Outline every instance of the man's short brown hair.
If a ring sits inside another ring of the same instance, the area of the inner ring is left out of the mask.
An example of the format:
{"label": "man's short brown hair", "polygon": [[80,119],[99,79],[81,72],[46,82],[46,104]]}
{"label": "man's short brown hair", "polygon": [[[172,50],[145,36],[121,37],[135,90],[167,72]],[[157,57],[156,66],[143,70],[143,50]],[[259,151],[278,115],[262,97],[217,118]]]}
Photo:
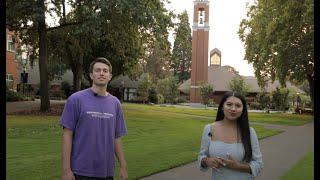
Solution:
{"label": "man's short brown hair", "polygon": [[94,67],[95,63],[99,63],[98,62],[106,64],[108,67],[109,65],[109,72],[112,73],[112,66],[110,62],[110,61],[103,57],[99,57],[95,59],[91,62],[90,67],[90,73],[93,73],[93,65]]}

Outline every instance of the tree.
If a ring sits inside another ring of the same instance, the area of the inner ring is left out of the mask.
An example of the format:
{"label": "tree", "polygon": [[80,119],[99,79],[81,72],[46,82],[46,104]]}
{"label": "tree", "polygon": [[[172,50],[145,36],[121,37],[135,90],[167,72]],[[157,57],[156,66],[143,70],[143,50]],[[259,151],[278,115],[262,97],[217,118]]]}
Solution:
{"label": "tree", "polygon": [[307,80],[305,80],[305,82],[304,80],[302,84],[301,84],[296,85],[308,95],[310,96],[310,89],[309,84]]}
{"label": "tree", "polygon": [[171,103],[171,104],[175,103],[176,100],[179,94],[178,87],[178,80],[177,78],[173,76],[170,76],[166,78],[159,81],[157,85],[158,91],[164,98],[166,103]]}
{"label": "tree", "polygon": [[[172,23],[171,21],[172,13],[165,9],[163,1],[159,0],[152,1],[144,0],[120,1],[114,0],[110,1],[105,0],[97,2],[99,7],[94,6],[90,12],[85,15],[93,20],[90,24],[86,25],[87,29],[85,36],[88,37],[92,36],[91,40],[93,41],[87,50],[84,55],[84,66],[88,66],[93,58],[99,56],[103,56],[110,60],[113,66],[113,76],[116,76],[120,74],[129,74],[133,75],[139,66],[137,66],[139,60],[145,57],[146,52],[151,52],[151,48],[154,44],[156,42],[160,43],[159,47],[166,48],[162,42],[167,41],[167,29]],[[88,71],[86,68],[84,71],[85,76],[90,80]]]}
{"label": "tree", "polygon": [[162,79],[166,77],[169,73],[169,59],[171,55],[170,52],[170,45],[169,41],[165,41],[164,43],[166,44],[162,45],[157,41],[155,43],[154,41],[154,46],[151,53],[147,59],[147,72],[151,74],[152,76],[152,80],[155,84],[159,79]]}
{"label": "tree", "polygon": [[47,58],[47,30],[45,19],[45,13],[49,12],[56,10],[55,7],[48,11],[47,4],[44,0],[30,1],[21,1],[7,0],[6,3],[6,22],[9,27],[18,33],[24,44],[30,45],[36,49],[37,47],[39,50],[38,52],[34,51],[31,57],[39,57],[40,82],[40,101],[41,99],[40,111],[50,111],[50,105],[48,89],[48,81]]}
{"label": "tree", "polygon": [[247,19],[243,19],[240,25],[239,32],[240,39],[245,43],[245,58],[249,63],[253,63],[253,67],[260,86],[263,86],[271,77],[272,81],[278,78],[283,88],[287,80],[303,83],[304,79],[308,81],[310,90],[310,97],[313,103],[314,91],[313,92],[314,84],[314,3],[312,0],[296,1],[261,0],[258,0],[257,3],[250,6]]}
{"label": "tree", "polygon": [[267,92],[263,91],[261,93],[260,91],[257,95],[257,100],[259,104],[260,109],[262,109],[269,108],[271,99],[270,100],[270,96]]}
{"label": "tree", "polygon": [[[54,0],[49,2],[44,0],[32,1],[16,1],[10,0],[6,2],[7,14],[6,21],[14,30],[17,30],[23,39],[25,44],[30,44],[35,50],[32,55],[36,58],[39,56],[40,75],[41,83],[40,91],[41,97],[41,111],[49,110],[50,104],[48,94],[48,82],[47,57],[57,56],[64,59],[66,64],[72,70],[74,77],[73,83],[75,91],[80,89],[83,74],[90,81],[88,68],[83,70],[82,67],[89,67],[90,62],[96,57],[103,56],[109,59],[113,66],[113,76],[130,71],[132,66],[137,64],[138,59],[142,57],[144,50],[144,45],[149,43],[155,35],[162,34],[171,23],[171,19],[172,13],[165,9],[163,1],[157,0],[153,1],[143,0],[119,1],[115,0],[89,1],[80,0],[68,1],[71,6],[71,11],[67,15],[65,5],[65,0],[57,1]],[[57,15],[58,18],[52,18],[59,21],[59,25],[54,27],[48,27],[45,22],[45,12]],[[51,37],[47,45],[47,33]],[[48,45],[50,50],[47,55],[47,49]]]}
{"label": "tree", "polygon": [[275,109],[284,111],[288,109],[289,107],[289,90],[285,88],[279,88],[277,87],[275,91],[272,92],[272,103],[274,104],[275,108]]}
{"label": "tree", "polygon": [[214,91],[213,86],[210,84],[204,84],[200,86],[200,96],[201,94],[203,104],[207,107],[208,103],[209,105],[209,101],[211,98],[212,94]]}
{"label": "tree", "polygon": [[143,68],[142,66],[139,62],[137,63],[136,64],[132,66],[131,70],[127,73],[130,78],[130,79],[134,80],[138,80],[139,78],[143,73]]}
{"label": "tree", "polygon": [[156,88],[157,87],[154,86],[150,87],[150,88],[148,92],[148,98],[149,102],[157,104],[158,102],[158,94],[156,90]]}
{"label": "tree", "polygon": [[152,85],[151,79],[148,73],[145,73],[144,75],[143,73],[138,81],[138,87],[137,89],[138,99],[144,103],[147,101],[148,101],[149,94],[149,90]]}
{"label": "tree", "polygon": [[243,95],[244,96],[245,96],[249,89],[249,86],[245,83],[243,78],[239,75],[236,75],[229,83],[228,85],[230,90],[235,91]]}
{"label": "tree", "polygon": [[64,75],[67,70],[67,66],[64,62],[64,60],[60,57],[54,56],[56,57],[50,56],[48,58],[48,67],[47,65],[48,71],[48,78],[49,82],[55,79],[56,78],[60,78]]}
{"label": "tree", "polygon": [[[19,1],[7,0],[6,3],[6,22],[9,27],[18,33],[19,37],[24,45],[32,47],[32,51],[30,55],[30,59],[31,65],[37,59],[39,59],[40,83],[40,98],[41,100],[40,111],[50,111],[49,90],[49,84],[48,61],[48,56],[53,59],[62,59],[50,56],[55,53],[51,51],[48,52],[48,44],[50,51],[52,49],[48,43],[48,32],[53,31],[60,30],[66,27],[80,24],[87,19],[81,19],[78,23],[77,21],[71,22],[66,22],[65,15],[65,0],[59,1],[54,0],[49,2],[44,0],[30,1]],[[58,19],[63,14],[60,24],[54,27],[49,27],[46,23],[46,18],[45,13],[50,14],[52,19],[55,19],[54,14],[58,16]],[[76,1],[69,1],[72,3],[77,3],[80,7],[83,3],[78,0]],[[63,13],[61,13],[61,7],[63,7]],[[61,38],[63,43],[65,39]]]}
{"label": "tree", "polygon": [[179,15],[180,22],[178,24],[177,28],[175,29],[176,33],[176,36],[172,53],[172,61],[171,66],[174,72],[174,75],[178,76],[179,80],[179,82],[181,82],[190,78],[191,67],[192,53],[192,45],[191,28],[190,28],[188,16],[187,11],[185,11]]}

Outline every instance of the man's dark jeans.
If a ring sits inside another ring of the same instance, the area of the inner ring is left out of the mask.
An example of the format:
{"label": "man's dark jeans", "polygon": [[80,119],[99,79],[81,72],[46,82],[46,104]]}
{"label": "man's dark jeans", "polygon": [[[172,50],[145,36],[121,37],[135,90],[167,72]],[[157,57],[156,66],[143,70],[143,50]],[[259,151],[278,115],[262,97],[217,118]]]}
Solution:
{"label": "man's dark jeans", "polygon": [[96,177],[90,177],[78,175],[74,174],[76,180],[113,180],[113,177],[100,178]]}

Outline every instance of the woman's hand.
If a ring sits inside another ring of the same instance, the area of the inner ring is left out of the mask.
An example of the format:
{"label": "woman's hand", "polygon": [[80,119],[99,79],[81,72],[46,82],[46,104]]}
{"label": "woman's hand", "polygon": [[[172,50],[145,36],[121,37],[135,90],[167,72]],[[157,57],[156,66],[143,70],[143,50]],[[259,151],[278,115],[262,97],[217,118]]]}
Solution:
{"label": "woman's hand", "polygon": [[230,169],[234,169],[234,170],[238,169],[239,165],[239,163],[235,158],[230,155],[227,155],[227,158],[224,158],[218,157],[220,161],[221,160],[223,166]]}
{"label": "woman's hand", "polygon": [[213,169],[217,171],[219,171],[219,170],[223,163],[222,160],[217,157],[207,157],[205,160],[205,162],[207,166],[212,168]]}

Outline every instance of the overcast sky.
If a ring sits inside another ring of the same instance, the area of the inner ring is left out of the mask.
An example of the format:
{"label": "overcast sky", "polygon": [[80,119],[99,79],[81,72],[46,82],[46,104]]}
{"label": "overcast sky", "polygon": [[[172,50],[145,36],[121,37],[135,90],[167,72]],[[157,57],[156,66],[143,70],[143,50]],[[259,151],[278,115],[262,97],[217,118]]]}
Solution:
{"label": "overcast sky", "polygon": [[[250,76],[254,76],[254,71],[252,65],[247,62],[244,58],[244,45],[239,38],[238,34],[237,34],[241,20],[246,17],[247,10],[246,9],[246,3],[253,3],[253,0],[209,0],[209,24],[210,28],[209,37],[209,54],[212,49],[217,48],[221,51],[221,65],[229,65],[233,67],[238,71],[240,75]],[[190,27],[192,28],[194,1],[192,0],[171,0],[171,4],[167,4],[167,8],[179,14],[185,10],[187,10],[189,18]],[[169,41],[173,43],[173,38],[169,36]]]}

